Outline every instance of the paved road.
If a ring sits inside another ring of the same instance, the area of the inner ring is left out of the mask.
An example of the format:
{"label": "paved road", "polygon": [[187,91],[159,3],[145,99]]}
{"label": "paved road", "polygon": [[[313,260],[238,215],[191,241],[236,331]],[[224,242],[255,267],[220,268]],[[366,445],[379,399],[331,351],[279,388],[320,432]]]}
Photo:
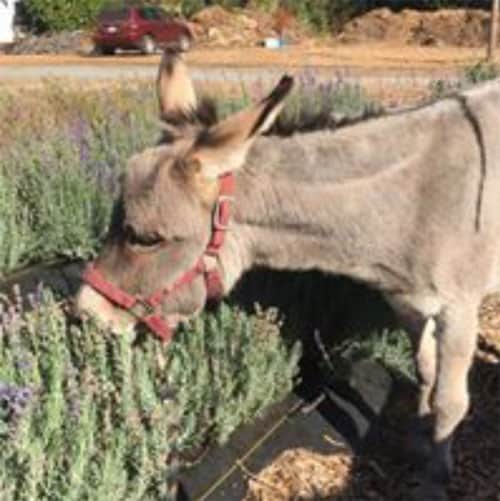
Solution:
{"label": "paved road", "polygon": [[[85,81],[140,79],[152,80],[156,77],[157,66],[149,64],[98,65],[94,64],[51,64],[46,65],[0,65],[0,83],[33,82],[45,78],[70,78]],[[341,77],[348,81],[356,81],[368,85],[372,84],[396,86],[401,85],[412,85],[425,86],[432,80],[439,78],[452,78],[456,76],[456,70],[388,70],[384,71],[362,70],[346,67],[317,68],[313,67],[305,67],[293,72],[311,72],[319,79],[329,79]],[[290,72],[290,68],[270,67],[261,68],[249,67],[232,68],[211,66],[207,67],[194,66],[190,68],[193,79],[201,81],[224,81],[233,82],[275,79],[285,72]]]}

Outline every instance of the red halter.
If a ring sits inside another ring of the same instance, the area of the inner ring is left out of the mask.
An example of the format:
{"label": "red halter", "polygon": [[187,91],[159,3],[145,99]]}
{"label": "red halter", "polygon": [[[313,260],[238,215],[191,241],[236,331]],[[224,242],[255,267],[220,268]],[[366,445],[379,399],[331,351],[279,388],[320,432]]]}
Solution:
{"label": "red halter", "polygon": [[207,299],[220,300],[223,296],[223,281],[217,265],[220,250],[223,244],[231,215],[231,206],[233,199],[235,184],[233,174],[229,173],[219,177],[219,195],[213,210],[211,238],[204,253],[192,268],[187,271],[171,285],[161,288],[146,298],[129,294],[106,280],[97,268],[94,263],[89,264],[82,277],[84,281],[108,300],[118,306],[132,314],[139,322],[145,325],[163,341],[169,341],[173,334],[173,324],[156,312],[166,296],[171,294],[181,287],[190,283],[198,276],[204,275],[207,292]]}

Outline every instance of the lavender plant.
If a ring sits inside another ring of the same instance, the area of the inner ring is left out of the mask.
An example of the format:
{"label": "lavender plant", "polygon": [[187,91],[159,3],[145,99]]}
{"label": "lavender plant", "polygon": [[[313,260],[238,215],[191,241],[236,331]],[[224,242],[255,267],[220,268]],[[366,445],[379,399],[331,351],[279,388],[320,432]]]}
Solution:
{"label": "lavender plant", "polygon": [[[93,91],[83,91],[49,81],[42,89],[20,96],[14,91],[6,89],[0,94],[0,234],[0,273],[6,273],[29,264],[56,258],[87,258],[93,255],[105,232],[118,181],[128,158],[135,152],[155,143],[159,136],[154,86],[134,82]],[[337,79],[330,82],[318,82],[312,74],[306,74],[300,80],[297,93],[290,101],[279,120],[277,127],[282,133],[295,127],[307,128],[334,125],[340,115],[361,115],[373,107],[360,88]],[[217,100],[220,115],[224,116],[245,106],[251,98],[262,97],[264,85],[258,83],[248,90],[244,86],[241,98]]]}
{"label": "lavender plant", "polygon": [[400,330],[384,330],[380,332],[373,332],[368,336],[355,336],[334,346],[328,356],[330,363],[328,369],[337,376],[344,371],[348,372],[348,367],[356,361],[367,359],[375,360],[396,378],[417,382],[416,370],[413,359],[411,341],[407,333]]}
{"label": "lavender plant", "polygon": [[236,427],[262,413],[269,404],[283,398],[291,389],[297,369],[299,346],[287,347],[278,335],[281,324],[274,314],[259,313],[253,316],[225,307],[216,315],[207,315],[187,327],[168,347],[149,337],[136,347],[124,336],[116,336],[89,322],[79,326],[71,325],[65,313],[65,304],[56,302],[48,293],[40,293],[30,299],[36,308],[26,312],[19,295],[14,301],[3,300],[0,322],[0,433],[2,440],[0,451],[0,498],[10,501],[25,499],[49,500],[169,499],[178,456],[190,448],[215,441],[224,442]]}
{"label": "lavender plant", "polygon": [[151,89],[145,86],[139,91],[122,87],[103,93],[86,92],[76,101],[75,91],[56,87],[48,87],[32,101],[33,108],[19,108],[17,95],[5,93],[0,103],[1,131],[4,140],[0,147],[0,235],[0,270],[6,272],[33,262],[56,258],[86,258],[92,255],[105,233],[113,198],[117,190],[118,180],[129,155],[153,142],[158,135],[154,111],[146,106],[148,102],[152,108],[154,95]]}

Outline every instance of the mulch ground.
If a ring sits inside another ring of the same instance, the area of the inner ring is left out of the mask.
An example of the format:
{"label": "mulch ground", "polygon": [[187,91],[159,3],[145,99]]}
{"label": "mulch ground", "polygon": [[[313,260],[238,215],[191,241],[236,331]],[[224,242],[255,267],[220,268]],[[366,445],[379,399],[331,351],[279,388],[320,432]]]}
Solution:
{"label": "mulch ground", "polygon": [[[249,479],[249,488],[246,501],[291,500],[297,499],[310,500],[320,499],[365,501],[407,501],[410,497],[415,473],[395,451],[400,451],[404,429],[405,416],[416,395],[406,392],[402,400],[399,394],[396,403],[383,418],[383,424],[366,454],[354,458],[344,455],[326,456],[300,449],[288,451],[257,475]],[[459,428],[454,446],[455,472],[448,490],[450,501],[500,501],[500,295],[492,295],[485,300],[480,311],[481,334],[475,362],[470,375],[471,407],[467,417]]]}

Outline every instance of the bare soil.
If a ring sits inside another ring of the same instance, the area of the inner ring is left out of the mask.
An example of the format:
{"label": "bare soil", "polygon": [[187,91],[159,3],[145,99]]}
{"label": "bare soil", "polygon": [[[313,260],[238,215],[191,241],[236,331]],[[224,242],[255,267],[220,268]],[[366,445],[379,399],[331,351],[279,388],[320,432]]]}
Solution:
{"label": "bare soil", "polygon": [[489,37],[490,19],[490,14],[484,10],[464,9],[445,9],[429,12],[406,9],[396,13],[386,8],[373,10],[348,22],[337,39],[347,43],[366,43],[370,41],[384,41],[402,45],[435,46],[446,45],[460,47],[484,47]]}
{"label": "bare soil", "polygon": [[309,38],[312,34],[304,25],[300,23],[290,14],[281,15],[279,10],[273,15],[256,8],[227,10],[219,6],[210,6],[195,14],[191,19],[189,25],[198,43],[212,47],[246,47],[260,45],[266,38],[279,36],[280,33],[286,36],[287,42],[295,43]]}

